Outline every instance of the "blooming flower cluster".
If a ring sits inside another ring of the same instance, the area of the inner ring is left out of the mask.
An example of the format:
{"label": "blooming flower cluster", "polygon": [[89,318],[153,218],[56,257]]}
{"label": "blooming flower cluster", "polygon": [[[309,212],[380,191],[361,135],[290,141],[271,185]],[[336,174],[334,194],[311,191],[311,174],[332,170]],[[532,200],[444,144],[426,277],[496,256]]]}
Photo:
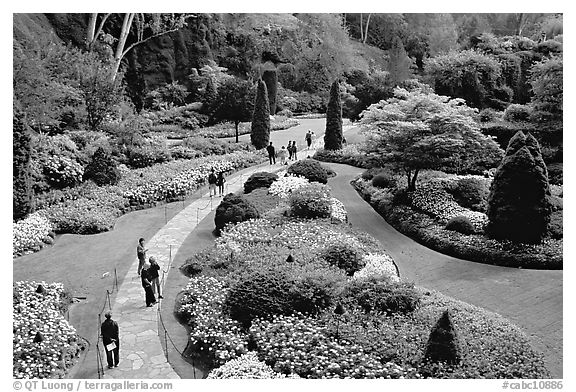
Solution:
{"label": "blooming flower cluster", "polygon": [[200,276],[191,278],[185,289],[185,292],[180,302],[178,313],[186,315],[193,329],[191,333],[191,341],[202,351],[208,352],[216,364],[222,364],[247,352],[245,335],[241,330],[240,324],[223,314],[223,306],[228,290],[222,282],[213,277]]}
{"label": "blooming flower cluster", "polygon": [[59,187],[72,186],[81,182],[84,172],[84,168],[79,163],[72,159],[62,156],[51,156],[44,162],[44,171],[46,174],[49,181]]}
{"label": "blooming flower cluster", "polygon": [[283,199],[287,199],[292,191],[299,188],[303,187],[309,184],[309,182],[306,178],[302,177],[289,175],[281,176],[279,174],[279,179],[272,183],[269,189],[269,193],[278,196]]}
{"label": "blooming flower cluster", "polygon": [[[80,351],[76,331],[63,317],[59,310],[63,287],[61,283],[46,284],[45,282],[25,281],[21,281],[13,283],[13,378],[46,378],[63,377],[66,368],[70,366],[73,358],[77,356]],[[46,291],[40,293],[36,292],[40,283]],[[37,338],[39,332],[41,339]]]}
{"label": "blooming flower cluster", "polygon": [[391,362],[382,363],[379,359],[365,352],[361,346],[347,341],[343,339],[338,341],[329,335],[326,326],[321,324],[318,319],[297,314],[291,316],[276,316],[270,320],[255,319],[249,331],[254,336],[261,354],[267,362],[274,363],[273,370],[282,373],[294,373],[306,378],[414,378],[419,376],[415,369],[401,366]]}
{"label": "blooming flower cluster", "polygon": [[412,194],[412,205],[417,208],[435,217],[444,223],[456,216],[464,216],[468,218],[474,226],[477,232],[482,232],[488,221],[487,215],[483,213],[467,209],[459,205],[454,199],[442,186],[439,182],[429,182],[419,186]]}
{"label": "blooming flower cluster", "polygon": [[335,198],[331,198],[331,214],[332,218],[336,219],[342,222],[348,221],[347,220],[347,212],[343,203],[337,199]]}
{"label": "blooming flower cluster", "polygon": [[362,279],[374,276],[379,276],[383,275],[391,277],[393,281],[399,281],[398,273],[392,258],[386,254],[374,253],[370,253],[363,256],[366,264],[362,269],[358,271],[353,275],[353,279]]}
{"label": "blooming flower cluster", "polygon": [[[248,352],[240,357],[229,361],[220,367],[213,370],[207,376],[208,379],[272,379],[285,378],[287,377],[283,374],[275,372],[271,367],[258,360],[256,353],[252,352]],[[291,378],[300,378],[296,375],[291,375]]]}
{"label": "blooming flower cluster", "polygon": [[13,256],[17,256],[26,252],[40,249],[43,243],[46,242],[48,235],[52,229],[50,222],[41,212],[35,212],[24,219],[20,221],[13,223]]}

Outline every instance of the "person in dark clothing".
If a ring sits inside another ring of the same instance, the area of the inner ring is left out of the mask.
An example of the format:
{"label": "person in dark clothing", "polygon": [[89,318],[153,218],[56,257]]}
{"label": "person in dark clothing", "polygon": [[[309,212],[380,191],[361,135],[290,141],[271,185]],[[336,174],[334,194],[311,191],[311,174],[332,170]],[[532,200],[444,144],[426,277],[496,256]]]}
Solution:
{"label": "person in dark clothing", "polygon": [[213,167],[208,177],[208,181],[210,194],[210,197],[212,197],[212,191],[214,194],[215,197],[216,195],[216,188],[217,178],[215,174]]}
{"label": "person in dark clothing", "polygon": [[[108,366],[110,368],[118,366],[119,362],[119,331],[118,324],[111,318],[112,314],[108,311],[105,315],[106,320],[102,323],[101,328],[101,334],[106,354]],[[109,345],[113,344],[113,346]]]}
{"label": "person in dark clothing", "polygon": [[268,147],[267,145],[267,151],[269,156],[269,160],[271,165],[276,163],[275,158],[275,149],[271,141]]}
{"label": "person in dark clothing", "polygon": [[292,160],[292,142],[290,141],[288,141],[287,149],[289,156],[288,155],[288,160]]}
{"label": "person in dark clothing", "polygon": [[219,196],[222,196],[224,192],[224,185],[226,181],[225,177],[223,172],[219,172],[216,183],[218,187],[219,192]]}
{"label": "person in dark clothing", "polygon": [[160,266],[158,265],[154,256],[149,257],[150,266],[148,269],[148,274],[152,286],[153,292],[156,296],[157,293],[159,299],[163,299],[163,296],[161,294],[160,281],[159,276]]}
{"label": "person in dark clothing", "polygon": [[144,245],[145,241],[144,238],[140,238],[139,241],[137,248],[137,255],[139,262],[138,271],[138,275],[140,275],[142,268],[145,263],[146,259],[146,253],[149,249],[145,249]]}
{"label": "person in dark clothing", "polygon": [[152,288],[151,279],[149,269],[149,265],[145,265],[141,272],[141,276],[142,286],[145,291],[145,295],[146,307],[150,307],[156,303],[156,299]]}
{"label": "person in dark clothing", "polygon": [[293,141],[292,144],[292,151],[293,159],[295,160],[299,159],[297,157],[297,146],[296,141]]}
{"label": "person in dark clothing", "polygon": [[305,140],[307,144],[307,149],[310,149],[312,142],[312,134],[310,130],[308,130],[305,136]]}

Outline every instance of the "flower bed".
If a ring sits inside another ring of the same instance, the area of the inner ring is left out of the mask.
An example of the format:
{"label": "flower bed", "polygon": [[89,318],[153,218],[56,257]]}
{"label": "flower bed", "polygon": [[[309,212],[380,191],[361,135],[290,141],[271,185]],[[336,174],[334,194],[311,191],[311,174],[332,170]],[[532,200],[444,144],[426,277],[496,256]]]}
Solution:
{"label": "flower bed", "polygon": [[[75,329],[64,318],[60,311],[62,296],[64,292],[63,285],[59,283],[46,284],[45,282],[22,281],[13,283],[13,378],[64,378],[67,369],[71,367],[83,348]],[[46,291],[42,293],[36,292],[40,283]],[[41,334],[41,339],[37,338],[37,333]]]}
{"label": "flower bed", "polygon": [[[212,138],[220,138],[235,137],[236,132],[234,123],[229,122],[225,122],[208,127],[201,128],[191,132],[195,136],[200,136]],[[277,116],[271,116],[270,127],[270,131],[284,130],[299,125],[299,121],[293,118],[289,118],[284,116],[275,115]],[[251,130],[251,122],[244,122],[239,124],[238,131],[239,135],[249,134]]]}
{"label": "flower bed", "polygon": [[379,198],[375,196],[383,191],[372,186],[368,181],[359,178],[351,182],[364,199],[368,201],[373,207],[380,214],[397,230],[424,245],[441,253],[471,261],[504,266],[543,269],[563,269],[563,240],[550,238],[537,245],[519,244],[508,241],[501,241],[488,238],[480,234],[465,235],[454,231],[445,230],[443,225],[436,219],[427,214],[422,213],[406,205],[393,205],[392,198]]}
{"label": "flower bed", "polygon": [[[220,367],[213,370],[207,376],[208,379],[273,379],[286,378],[285,374],[274,372],[271,367],[267,365],[263,362],[259,361],[257,355],[252,352],[248,352],[240,357],[232,360],[226,363]],[[292,378],[300,378],[296,376]]]}
{"label": "flower bed", "polygon": [[369,169],[370,168],[383,166],[382,162],[377,157],[372,156],[360,151],[357,144],[347,144],[340,150],[332,150],[318,149],[312,158],[319,161],[337,163],[346,164],[357,167]]}
{"label": "flower bed", "polygon": [[51,243],[53,240],[53,235],[51,223],[41,212],[37,212],[30,215],[21,221],[13,223],[13,257],[23,254],[41,249],[44,244]]}

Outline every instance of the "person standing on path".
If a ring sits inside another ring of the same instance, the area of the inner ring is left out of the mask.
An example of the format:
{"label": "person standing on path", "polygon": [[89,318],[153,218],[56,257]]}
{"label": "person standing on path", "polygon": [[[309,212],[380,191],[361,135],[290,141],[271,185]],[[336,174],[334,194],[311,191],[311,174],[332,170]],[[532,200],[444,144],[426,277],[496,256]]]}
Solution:
{"label": "person standing on path", "polygon": [[156,299],[152,287],[149,269],[150,265],[145,265],[141,272],[141,276],[142,286],[145,291],[145,297],[146,307],[150,307],[156,304]]}
{"label": "person standing on path", "polygon": [[156,296],[157,293],[159,299],[163,299],[163,296],[161,294],[160,281],[159,276],[160,266],[158,265],[154,256],[149,257],[150,266],[148,270],[148,273],[152,287],[153,292]]}
{"label": "person standing on path", "polygon": [[111,312],[107,312],[105,315],[106,320],[102,323],[101,328],[101,333],[107,360],[108,368],[118,367],[119,361],[119,329],[118,325],[116,321],[112,320],[112,316]]}
{"label": "person standing on path", "polygon": [[280,160],[281,165],[287,165],[286,159],[288,153],[284,145],[281,149],[278,153],[278,158],[279,156]]}
{"label": "person standing on path", "polygon": [[292,144],[292,151],[293,159],[295,160],[299,159],[297,157],[297,146],[296,141],[293,141]]}
{"label": "person standing on path", "polygon": [[224,193],[224,185],[226,181],[225,176],[224,178],[224,174],[221,170],[221,172],[219,172],[217,179],[217,184],[219,192],[219,196],[222,197]]}
{"label": "person standing on path", "polygon": [[307,149],[310,149],[312,142],[312,134],[310,128],[305,135],[305,140],[307,144]]}
{"label": "person standing on path", "polygon": [[290,141],[288,141],[287,149],[289,156],[288,155],[288,160],[292,160],[292,142]]}
{"label": "person standing on path", "polygon": [[144,248],[145,240],[144,238],[140,238],[139,241],[137,248],[137,255],[139,262],[138,271],[138,275],[140,276],[144,263],[145,265],[146,257],[146,252],[149,250]]}
{"label": "person standing on path", "polygon": [[275,164],[276,164],[275,155],[275,149],[272,142],[271,141],[268,147],[267,145],[267,150],[269,157],[270,165]]}
{"label": "person standing on path", "polygon": [[210,173],[208,177],[208,181],[210,194],[210,197],[212,197],[212,191],[214,194],[215,197],[216,195],[216,186],[217,178],[215,174],[214,168],[212,168]]}

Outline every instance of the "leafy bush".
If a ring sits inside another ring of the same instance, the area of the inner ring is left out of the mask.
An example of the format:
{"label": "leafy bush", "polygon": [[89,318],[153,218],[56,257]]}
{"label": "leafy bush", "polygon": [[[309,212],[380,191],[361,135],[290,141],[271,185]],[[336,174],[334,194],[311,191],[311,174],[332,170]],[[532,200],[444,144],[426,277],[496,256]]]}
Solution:
{"label": "leafy bush", "polygon": [[84,169],[80,164],[73,160],[64,156],[52,156],[45,161],[44,168],[44,174],[49,184],[56,188],[62,188],[79,184],[82,180]]}
{"label": "leafy bush", "polygon": [[299,269],[291,268],[293,279],[291,291],[292,303],[292,308],[297,312],[314,315],[325,309],[331,307],[334,303],[338,286],[343,280],[343,276],[329,269],[324,268],[310,269]]}
{"label": "leafy bush", "polygon": [[279,314],[288,314],[292,312],[291,295],[291,282],[287,275],[282,271],[278,269],[271,268],[266,270],[257,270],[247,271],[230,290],[225,303],[231,318],[238,321],[248,328],[255,317],[267,317]]}
{"label": "leafy bush", "polygon": [[100,147],[96,151],[93,156],[91,161],[86,168],[84,175],[85,179],[91,179],[99,186],[112,184],[115,185],[120,180],[120,173],[115,164],[112,158],[104,149]]}
{"label": "leafy bush", "polygon": [[127,153],[128,161],[128,165],[133,168],[142,168],[151,166],[157,163],[163,163],[168,161],[172,159],[170,152],[167,148],[163,148],[159,149],[151,146],[144,146],[140,147],[132,147],[128,148]]}
{"label": "leafy bush", "polygon": [[258,218],[259,214],[257,210],[247,199],[240,195],[227,194],[217,208],[216,210],[215,219],[216,232],[219,233],[226,225],[231,223],[234,224],[248,220]]}
{"label": "leafy bush", "polygon": [[367,168],[379,167],[383,164],[378,157],[373,155],[369,155],[360,152],[355,144],[349,144],[344,146],[341,150],[332,150],[318,149],[312,158],[321,161],[348,164],[356,167]]}
{"label": "leafy bush", "polygon": [[323,168],[319,162],[309,159],[298,161],[289,166],[287,172],[295,176],[301,176],[307,179],[311,182],[318,182],[323,184],[327,184],[328,175],[326,169]]}
{"label": "leafy bush", "polygon": [[420,302],[420,295],[415,289],[413,284],[402,282],[396,282],[382,276],[374,276],[359,280],[357,279],[350,280],[344,290],[343,295],[347,302],[351,302],[357,304],[366,312],[376,311],[385,313],[389,316],[395,314],[406,314],[414,311],[418,306]]}
{"label": "leafy bush", "polygon": [[445,227],[446,231],[447,230],[455,231],[467,235],[472,234],[476,232],[474,225],[470,221],[470,219],[464,216],[460,215],[454,217],[449,220]]}
{"label": "leafy bush", "polygon": [[276,174],[267,172],[256,172],[249,177],[244,184],[244,193],[248,194],[249,193],[258,188],[269,188],[272,183],[278,179],[278,177]]}
{"label": "leafy bush", "polygon": [[563,238],[563,213],[561,209],[560,211],[556,211],[552,213],[550,223],[548,229],[551,237],[555,239],[559,239]]}
{"label": "leafy bush", "polygon": [[320,251],[320,257],[325,260],[329,264],[335,266],[345,271],[348,276],[353,276],[355,272],[363,268],[366,264],[366,263],[360,250],[353,246],[343,243],[335,243]]}
{"label": "leafy bush", "polygon": [[527,105],[511,104],[505,109],[503,119],[506,121],[515,122],[528,121],[532,111],[531,107]]}
{"label": "leafy bush", "polygon": [[488,122],[492,122],[500,119],[502,116],[501,112],[499,112],[491,108],[485,108],[487,109],[482,109],[479,113],[479,117],[480,121],[484,123]]}
{"label": "leafy bush", "polygon": [[378,188],[395,188],[396,186],[396,179],[393,173],[384,170],[382,171],[381,171],[372,178],[372,185]]}
{"label": "leafy bush", "polygon": [[457,180],[455,186],[447,190],[461,206],[471,209],[475,211],[485,212],[486,208],[486,202],[488,197],[489,189],[487,182],[475,177],[466,177]]}
{"label": "leafy bush", "polygon": [[191,148],[180,145],[175,145],[170,147],[170,153],[173,159],[193,159],[205,156],[202,152]]}
{"label": "leafy bush", "polygon": [[309,184],[293,191],[289,197],[289,203],[292,214],[297,217],[304,218],[325,218],[330,217],[331,211],[331,207],[330,196],[327,188],[318,184]]}
{"label": "leafy bush", "polygon": [[267,188],[258,188],[247,194],[243,195],[258,211],[261,216],[271,210],[277,207],[279,203],[280,198],[275,195],[269,193]]}

